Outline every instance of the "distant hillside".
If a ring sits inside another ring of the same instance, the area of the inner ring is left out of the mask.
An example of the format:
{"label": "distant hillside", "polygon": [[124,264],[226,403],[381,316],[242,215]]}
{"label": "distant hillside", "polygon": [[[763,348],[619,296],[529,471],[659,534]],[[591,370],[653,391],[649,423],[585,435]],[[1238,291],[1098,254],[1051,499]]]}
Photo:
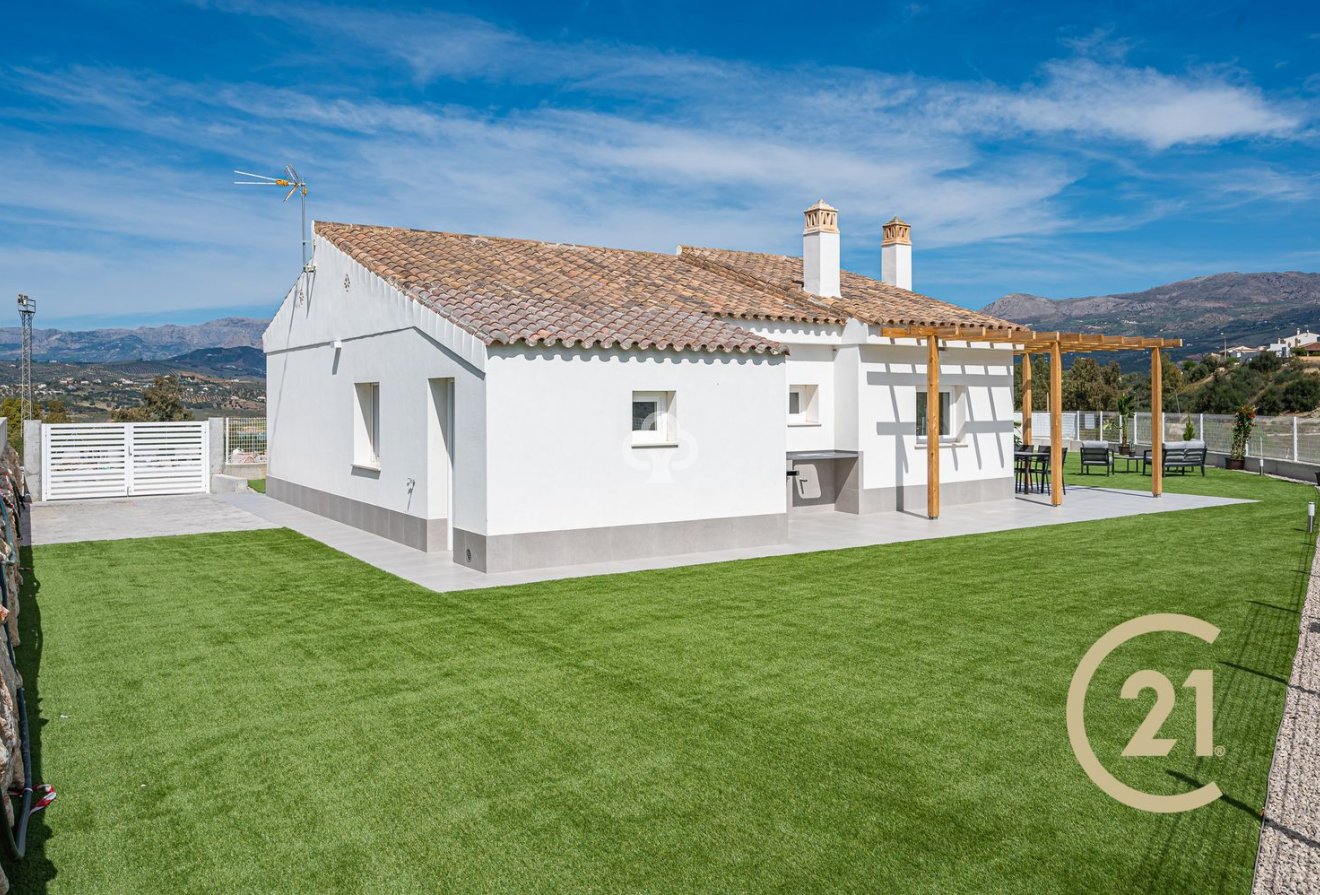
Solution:
{"label": "distant hillside", "polygon": [[1177,357],[1217,350],[1226,340],[1228,345],[1261,345],[1299,329],[1320,329],[1320,273],[1283,272],[1279,273],[1224,273],[1176,282],[1135,293],[1056,299],[1026,294],[1008,294],[984,308],[984,312],[1038,329],[1184,338],[1185,347],[1173,355]]}
{"label": "distant hillside", "polygon": [[[79,331],[33,328],[33,356],[37,361],[60,361],[80,363],[103,363],[141,360],[156,361],[185,356],[200,349],[228,348],[246,348],[260,350],[260,337],[269,321],[259,319],[230,317],[193,325],[168,325],[130,329],[119,328]],[[21,330],[17,327],[0,328],[0,359],[18,359],[21,349]]]}
{"label": "distant hillside", "polygon": [[266,374],[265,353],[259,348],[239,346],[220,348],[205,348],[168,358],[161,362],[163,366],[178,370],[192,371],[219,378],[246,378],[263,379]]}

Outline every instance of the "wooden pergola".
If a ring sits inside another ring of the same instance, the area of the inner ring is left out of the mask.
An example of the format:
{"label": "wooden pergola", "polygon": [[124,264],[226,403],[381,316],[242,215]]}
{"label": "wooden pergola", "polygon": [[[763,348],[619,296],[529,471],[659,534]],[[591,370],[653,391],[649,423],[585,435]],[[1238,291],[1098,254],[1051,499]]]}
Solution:
{"label": "wooden pergola", "polygon": [[928,517],[938,519],[940,498],[939,409],[939,348],[941,342],[987,343],[1013,346],[1015,354],[1022,354],[1022,403],[1024,444],[1032,441],[1032,387],[1031,354],[1048,354],[1050,358],[1049,410],[1050,422],[1051,505],[1058,506],[1063,502],[1062,435],[1062,354],[1067,353],[1103,351],[1150,350],[1151,357],[1152,455],[1152,495],[1158,497],[1163,491],[1162,422],[1162,349],[1182,347],[1182,339],[1175,339],[1054,332],[1037,332],[1024,328],[957,326],[885,326],[880,328],[881,337],[924,340],[927,346],[927,394],[932,397],[926,403],[926,431],[937,435],[927,437],[927,489]]}

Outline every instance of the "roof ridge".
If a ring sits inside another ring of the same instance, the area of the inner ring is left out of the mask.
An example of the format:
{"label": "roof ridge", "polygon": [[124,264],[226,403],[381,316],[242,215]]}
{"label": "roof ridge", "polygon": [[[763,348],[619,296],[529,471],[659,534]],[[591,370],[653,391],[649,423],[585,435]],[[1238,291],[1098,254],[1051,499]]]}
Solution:
{"label": "roof ridge", "polygon": [[[787,347],[722,318],[718,310],[722,296],[715,286],[683,272],[685,267],[670,254],[603,249],[584,245],[571,263],[567,258],[524,250],[547,245],[533,241],[485,237],[467,237],[495,244],[484,251],[464,251],[454,238],[467,235],[404,228],[318,222],[318,233],[340,252],[414,301],[488,345],[524,343],[531,346],[714,352],[783,355]],[[657,301],[655,294],[674,292],[672,301]],[[708,295],[708,306],[701,306],[703,292]],[[420,234],[420,239],[407,239],[406,234]]]}
{"label": "roof ridge", "polygon": [[[839,317],[834,302],[826,298],[813,296],[803,290],[802,295],[796,295],[793,290],[781,287],[756,276],[721,263],[716,260],[695,255],[682,251],[686,248],[695,248],[680,245],[677,257],[689,265],[712,272],[777,298],[783,298],[798,304],[802,303],[803,295],[811,305],[818,305],[835,313],[831,316],[839,322],[846,322],[846,317]],[[812,318],[810,322],[822,322]],[[714,251],[734,251],[717,249]]]}
{"label": "roof ridge", "polygon": [[580,243],[543,240],[521,237],[504,236],[386,225],[353,223],[316,220],[313,224],[314,233],[319,226],[364,230],[389,231],[403,233],[413,233],[486,242],[509,243],[530,246],[600,251],[665,258],[672,257],[669,253],[643,249],[636,249]]}
{"label": "roof ridge", "polygon": [[[899,323],[919,325],[940,324],[953,321],[938,321],[931,317],[908,314],[892,314],[886,319],[871,319],[882,315],[868,314],[858,307],[858,303],[870,300],[866,295],[844,294],[837,298],[825,299],[806,293],[804,289],[790,289],[777,284],[770,276],[736,266],[734,261],[710,256],[715,255],[743,256],[748,259],[764,259],[779,264],[801,265],[803,259],[779,254],[707,247],[679,246],[679,254],[698,266],[719,273],[729,272],[730,276],[742,282],[755,281],[772,294],[782,293],[792,300],[829,301],[829,306],[846,315],[872,325]],[[862,288],[887,293],[890,300],[924,305],[926,311],[938,309],[950,311],[956,316],[977,318],[977,325],[1018,327],[1018,324],[902,287],[856,272],[841,268],[841,286],[847,286],[846,277],[862,281]]]}

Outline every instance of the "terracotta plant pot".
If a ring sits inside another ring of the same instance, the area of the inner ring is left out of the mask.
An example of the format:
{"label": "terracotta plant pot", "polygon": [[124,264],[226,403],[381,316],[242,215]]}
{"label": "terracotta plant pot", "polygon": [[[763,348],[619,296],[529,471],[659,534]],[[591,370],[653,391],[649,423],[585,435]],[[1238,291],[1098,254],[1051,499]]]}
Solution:
{"label": "terracotta plant pot", "polygon": [[1238,458],[1228,457],[1225,461],[1226,468],[1232,470],[1245,470],[1245,458]]}

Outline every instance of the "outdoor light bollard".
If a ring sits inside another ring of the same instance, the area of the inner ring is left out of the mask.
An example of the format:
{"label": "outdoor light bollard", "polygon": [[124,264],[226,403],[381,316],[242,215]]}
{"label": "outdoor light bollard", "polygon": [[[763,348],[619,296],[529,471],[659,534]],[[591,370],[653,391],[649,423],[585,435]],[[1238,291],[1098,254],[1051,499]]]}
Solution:
{"label": "outdoor light bollard", "polygon": [[1307,516],[1308,514],[1307,529],[1307,533],[1312,533],[1314,529],[1316,510],[1316,503],[1313,501],[1308,503]]}

